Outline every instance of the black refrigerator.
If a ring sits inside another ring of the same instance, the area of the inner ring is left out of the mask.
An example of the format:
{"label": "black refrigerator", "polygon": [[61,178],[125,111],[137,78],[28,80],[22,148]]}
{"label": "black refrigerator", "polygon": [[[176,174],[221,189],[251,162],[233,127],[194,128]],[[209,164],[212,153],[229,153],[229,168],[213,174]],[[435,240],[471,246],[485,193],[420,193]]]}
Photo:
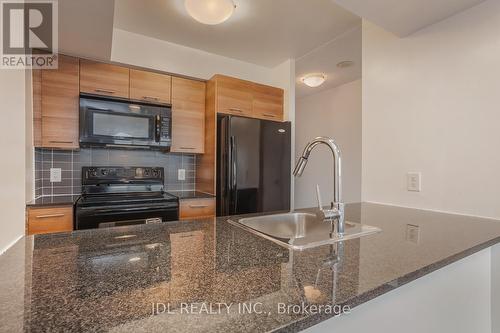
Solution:
{"label": "black refrigerator", "polygon": [[290,122],[278,122],[224,115],[219,115],[217,121],[217,216],[235,215],[260,212],[286,211],[290,209],[291,157],[291,127]]}

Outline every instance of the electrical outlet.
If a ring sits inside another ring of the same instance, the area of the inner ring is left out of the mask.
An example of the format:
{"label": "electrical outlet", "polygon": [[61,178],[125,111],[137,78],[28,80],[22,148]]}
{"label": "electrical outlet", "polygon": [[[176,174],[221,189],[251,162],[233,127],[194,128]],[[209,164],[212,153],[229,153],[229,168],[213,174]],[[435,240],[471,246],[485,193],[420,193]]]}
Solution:
{"label": "electrical outlet", "polygon": [[420,231],[419,226],[415,225],[407,224],[406,235],[406,240],[413,243],[418,244],[420,239]]}
{"label": "electrical outlet", "polygon": [[412,172],[407,174],[407,189],[408,191],[419,192],[421,191],[421,173],[417,172]]}
{"label": "electrical outlet", "polygon": [[61,182],[61,168],[50,168],[50,182]]}
{"label": "electrical outlet", "polygon": [[185,169],[178,169],[178,180],[183,181],[185,180]]}

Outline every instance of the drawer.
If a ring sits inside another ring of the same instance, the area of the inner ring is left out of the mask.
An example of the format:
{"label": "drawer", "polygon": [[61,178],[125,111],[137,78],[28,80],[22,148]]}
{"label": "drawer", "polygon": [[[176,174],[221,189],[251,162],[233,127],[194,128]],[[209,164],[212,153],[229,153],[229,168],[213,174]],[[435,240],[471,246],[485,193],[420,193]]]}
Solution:
{"label": "drawer", "polygon": [[180,219],[186,219],[204,217],[210,217],[215,216],[216,212],[215,205],[216,207],[216,202],[215,198],[204,198],[202,199],[184,199],[180,201]]}
{"label": "drawer", "polygon": [[60,232],[73,231],[73,208],[69,205],[64,207],[36,208],[28,208],[28,235],[38,234],[55,233]]}

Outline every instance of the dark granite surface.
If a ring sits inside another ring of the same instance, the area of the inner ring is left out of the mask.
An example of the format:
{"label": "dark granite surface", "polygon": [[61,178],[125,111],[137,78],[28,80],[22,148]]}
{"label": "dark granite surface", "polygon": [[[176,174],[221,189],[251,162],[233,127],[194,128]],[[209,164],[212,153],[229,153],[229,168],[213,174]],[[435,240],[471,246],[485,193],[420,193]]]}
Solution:
{"label": "dark granite surface", "polygon": [[[279,304],[349,305],[353,307],[500,241],[500,221],[371,204],[347,205],[347,220],[381,227],[383,232],[359,239],[344,241],[341,245],[325,246],[303,251],[290,251],[230,224],[225,217],[167,224],[135,226],[52,235],[25,237],[0,257],[0,332],[82,332],[244,332],[297,331],[334,316],[326,311],[320,314],[280,313]],[[169,306],[172,313],[155,314],[153,304],[158,304],[161,311]],[[419,235],[407,233],[408,225],[419,226]],[[254,306],[252,313],[241,314],[242,305]],[[225,306],[218,303],[232,304],[227,312]]]}
{"label": "dark granite surface", "polygon": [[27,206],[54,206],[69,205],[73,205],[76,201],[78,199],[79,195],[59,195],[57,196],[42,196],[38,198],[26,203]]}
{"label": "dark granite surface", "polygon": [[215,196],[211,194],[203,192],[197,191],[168,191],[168,193],[169,193],[176,196],[180,199],[196,199],[211,198],[215,198]]}

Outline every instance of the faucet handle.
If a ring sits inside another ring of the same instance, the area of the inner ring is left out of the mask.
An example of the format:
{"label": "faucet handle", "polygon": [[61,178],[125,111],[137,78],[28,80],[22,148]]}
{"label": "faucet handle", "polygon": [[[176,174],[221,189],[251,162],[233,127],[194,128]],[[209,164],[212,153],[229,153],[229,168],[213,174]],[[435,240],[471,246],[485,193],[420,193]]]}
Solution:
{"label": "faucet handle", "polygon": [[321,210],[322,210],[322,203],[320,189],[319,184],[317,184],[316,187],[316,191],[317,201],[318,209]]}

